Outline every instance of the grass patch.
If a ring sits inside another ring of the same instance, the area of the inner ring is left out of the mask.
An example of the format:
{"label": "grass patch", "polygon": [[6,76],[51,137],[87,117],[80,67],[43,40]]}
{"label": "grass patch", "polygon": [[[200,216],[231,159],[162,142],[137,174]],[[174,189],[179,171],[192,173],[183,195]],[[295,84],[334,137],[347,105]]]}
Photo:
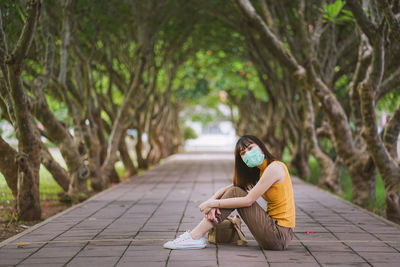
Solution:
{"label": "grass patch", "polygon": [[120,178],[121,181],[123,181],[125,177],[125,169],[122,162],[120,161],[115,164],[115,169],[117,173]]}
{"label": "grass patch", "polygon": [[[40,200],[42,203],[50,201],[55,201],[59,199],[58,194],[64,191],[63,190],[44,166],[41,166],[39,174],[40,179],[39,184]],[[0,172],[0,206],[13,206],[13,198],[12,193],[7,184],[3,175]],[[122,163],[118,162],[116,165],[116,170],[121,180],[124,180],[125,170]],[[88,179],[88,187],[90,190],[90,179]]]}
{"label": "grass patch", "polygon": [[[42,165],[41,166],[39,174],[40,179],[39,184],[39,188],[41,205],[48,205],[49,202],[53,203],[59,200],[58,194],[64,191],[62,189],[58,184],[53,178],[50,172]],[[8,187],[4,177],[0,172],[0,206],[7,207],[13,207],[13,197],[11,191]],[[125,174],[125,170],[122,162],[118,161],[115,166],[116,171],[122,181],[126,179]],[[55,160],[60,163],[60,165],[66,168],[66,164],[58,150],[50,150]],[[136,155],[132,152],[130,152],[131,159],[136,160]],[[88,187],[90,191],[90,179],[88,179]],[[139,173],[140,173],[146,170],[139,169]]]}
{"label": "grass patch", "polygon": [[[57,200],[58,196],[57,194],[63,191],[62,189],[52,177],[50,173],[44,168],[46,167],[41,166],[39,174],[40,174],[39,188],[40,196],[40,201],[46,201]],[[8,187],[5,180],[4,176],[0,173],[0,205],[4,206],[8,206],[12,205],[13,197],[11,191]]]}
{"label": "grass patch", "polygon": [[[366,208],[371,211],[381,216],[386,217],[385,212],[386,205],[385,198],[385,192],[384,183],[381,176],[378,171],[376,178],[376,188],[375,192],[376,200],[371,200]],[[342,194],[336,194],[340,197],[348,201],[352,202],[352,191],[353,187],[351,178],[346,168],[344,168],[341,175],[340,182],[343,192]],[[310,156],[309,164],[310,172],[310,176],[305,178],[305,181],[316,185],[318,184],[318,180],[320,176],[320,168],[315,158]]]}

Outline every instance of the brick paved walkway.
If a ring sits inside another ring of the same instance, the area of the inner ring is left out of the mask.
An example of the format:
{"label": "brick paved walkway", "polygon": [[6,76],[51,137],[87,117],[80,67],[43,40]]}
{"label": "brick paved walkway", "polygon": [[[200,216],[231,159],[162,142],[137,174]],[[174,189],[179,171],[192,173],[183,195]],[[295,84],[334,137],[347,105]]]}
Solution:
{"label": "brick paved walkway", "polygon": [[[107,190],[27,231],[14,240],[10,239],[0,244],[0,266],[147,266],[302,266],[399,266],[400,258],[400,229],[356,208],[350,204],[297,179],[293,179],[296,205],[297,225],[294,238],[287,251],[264,251],[259,248],[247,228],[243,229],[249,241],[248,247],[238,247],[234,245],[208,245],[206,249],[187,251],[172,251],[161,248],[166,239],[172,239],[184,231],[193,227],[202,217],[197,206],[219,188],[230,183],[233,169],[233,155],[224,153],[185,153],[170,157],[162,164],[124,183]],[[20,242],[29,242],[21,249],[15,245]]]}

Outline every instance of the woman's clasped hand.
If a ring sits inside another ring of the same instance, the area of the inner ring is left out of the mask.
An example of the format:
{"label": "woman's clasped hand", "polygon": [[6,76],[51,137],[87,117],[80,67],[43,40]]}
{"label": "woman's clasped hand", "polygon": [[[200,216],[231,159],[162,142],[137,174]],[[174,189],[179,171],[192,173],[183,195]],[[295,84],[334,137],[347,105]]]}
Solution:
{"label": "woman's clasped hand", "polygon": [[218,221],[215,215],[217,214],[221,214],[220,210],[217,208],[213,208],[211,205],[210,200],[206,200],[208,201],[205,201],[199,205],[199,208],[202,213],[204,213],[206,218],[211,221],[216,221],[214,222],[218,223]]}

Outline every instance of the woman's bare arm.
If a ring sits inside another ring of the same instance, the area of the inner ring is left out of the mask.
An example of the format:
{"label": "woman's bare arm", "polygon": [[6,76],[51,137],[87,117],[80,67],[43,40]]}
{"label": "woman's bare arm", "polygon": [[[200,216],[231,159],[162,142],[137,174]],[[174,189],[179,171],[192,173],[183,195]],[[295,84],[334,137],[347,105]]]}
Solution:
{"label": "woman's bare arm", "polygon": [[285,175],[285,170],[281,164],[277,162],[269,165],[258,182],[249,192],[245,197],[241,197],[222,199],[212,199],[208,201],[204,202],[200,205],[200,211],[207,213],[212,208],[235,208],[246,207],[250,206],[266,191],[276,182],[280,181]]}

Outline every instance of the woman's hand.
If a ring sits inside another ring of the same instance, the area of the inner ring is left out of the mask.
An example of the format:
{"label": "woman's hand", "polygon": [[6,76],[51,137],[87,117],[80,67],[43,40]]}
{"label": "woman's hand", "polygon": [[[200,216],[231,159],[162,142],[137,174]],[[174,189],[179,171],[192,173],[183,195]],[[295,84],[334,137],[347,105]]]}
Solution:
{"label": "woman's hand", "polygon": [[208,214],[213,207],[211,205],[211,200],[206,200],[208,201],[205,201],[199,205],[200,211],[203,213]]}
{"label": "woman's hand", "polygon": [[221,214],[220,209],[216,208],[212,208],[206,215],[205,217],[209,220],[212,221],[216,221],[214,222],[218,223],[218,219],[215,217],[215,213],[219,214],[219,215]]}

